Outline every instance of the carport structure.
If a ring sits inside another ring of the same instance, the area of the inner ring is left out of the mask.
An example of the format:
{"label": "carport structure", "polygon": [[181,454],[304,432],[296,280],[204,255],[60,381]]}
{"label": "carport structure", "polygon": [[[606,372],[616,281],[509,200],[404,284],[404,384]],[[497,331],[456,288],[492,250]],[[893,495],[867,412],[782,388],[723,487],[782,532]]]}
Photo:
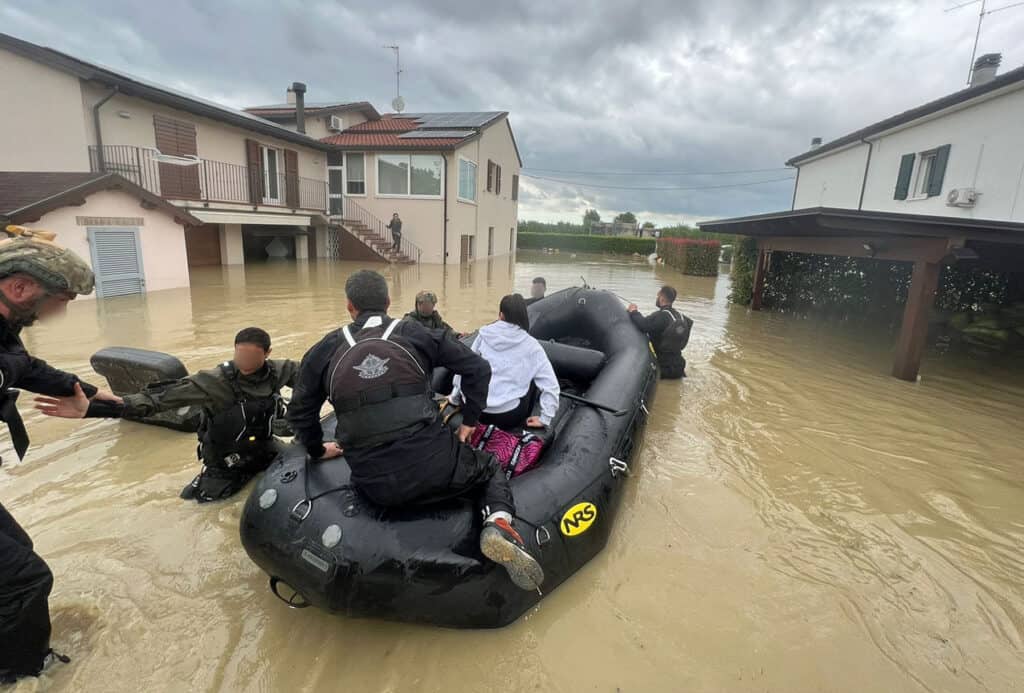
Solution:
{"label": "carport structure", "polygon": [[750,308],[761,310],[765,279],[774,251],[863,258],[913,263],[912,276],[892,368],[892,376],[911,381],[917,380],[926,343],[929,313],[934,301],[942,265],[958,261],[969,262],[976,267],[998,271],[1024,271],[1024,223],[1000,221],[818,207],[699,223],[703,231],[748,236],[756,239],[758,250]]}

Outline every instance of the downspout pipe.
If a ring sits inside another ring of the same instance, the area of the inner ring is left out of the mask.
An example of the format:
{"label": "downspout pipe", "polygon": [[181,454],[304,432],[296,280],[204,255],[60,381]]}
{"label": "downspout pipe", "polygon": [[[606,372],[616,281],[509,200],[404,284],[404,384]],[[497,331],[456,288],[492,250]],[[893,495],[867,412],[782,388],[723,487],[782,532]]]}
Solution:
{"label": "downspout pipe", "polygon": [[865,194],[867,177],[868,177],[869,168],[873,151],[873,143],[861,137],[861,142],[868,145],[869,149],[866,160],[858,204],[858,211],[862,210],[862,207]]}
{"label": "downspout pipe", "polygon": [[119,92],[119,87],[115,85],[111,89],[103,98],[94,105],[92,109],[93,113],[94,126],[97,151],[97,162],[100,172],[106,172],[101,123],[99,114],[100,108],[104,105]]}
{"label": "downspout pipe", "polygon": [[444,169],[444,179],[445,183],[443,189],[443,248],[442,265],[446,267],[448,253],[447,249],[448,207],[448,195],[447,195],[449,183],[448,166],[448,157],[442,152],[443,165]]}

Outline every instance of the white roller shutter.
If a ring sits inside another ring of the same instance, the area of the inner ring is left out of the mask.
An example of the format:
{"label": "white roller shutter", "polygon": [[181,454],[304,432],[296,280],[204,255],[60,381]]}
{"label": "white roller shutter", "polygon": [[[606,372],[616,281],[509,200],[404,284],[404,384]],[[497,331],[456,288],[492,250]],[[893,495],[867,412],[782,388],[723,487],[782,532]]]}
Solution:
{"label": "white roller shutter", "polygon": [[88,231],[91,250],[93,268],[96,276],[96,291],[99,298],[143,293],[145,285],[139,232],[138,228],[114,227],[89,227]]}

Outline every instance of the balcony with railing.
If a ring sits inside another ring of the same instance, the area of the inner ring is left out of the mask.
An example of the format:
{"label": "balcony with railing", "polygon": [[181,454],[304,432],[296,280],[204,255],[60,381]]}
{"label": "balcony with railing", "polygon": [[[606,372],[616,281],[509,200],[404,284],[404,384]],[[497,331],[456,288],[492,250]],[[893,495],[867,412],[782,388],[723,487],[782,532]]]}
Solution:
{"label": "balcony with railing", "polygon": [[91,171],[116,173],[147,190],[168,200],[278,207],[294,210],[309,210],[326,213],[328,205],[327,181],[307,178],[287,173],[272,173],[260,168],[198,158],[162,155],[157,149],[127,145],[89,146]]}

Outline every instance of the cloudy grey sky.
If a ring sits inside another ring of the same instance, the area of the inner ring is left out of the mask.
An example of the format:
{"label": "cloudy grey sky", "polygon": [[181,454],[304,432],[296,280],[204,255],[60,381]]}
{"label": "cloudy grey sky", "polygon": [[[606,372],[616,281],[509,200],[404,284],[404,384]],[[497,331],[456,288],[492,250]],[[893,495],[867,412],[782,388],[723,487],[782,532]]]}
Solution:
{"label": "cloudy grey sky", "polygon": [[[578,219],[586,207],[597,207],[605,218],[626,209],[661,224],[786,209],[791,204],[791,180],[733,187],[719,187],[791,177],[782,162],[806,149],[812,136],[828,139],[964,87],[979,5],[943,13],[963,0],[880,1],[830,0],[614,0],[559,0],[334,2],[326,0],[167,0],[151,3],[111,0],[0,0],[0,30],[236,107],[280,101],[292,80],[308,83],[308,100],[369,100],[384,112],[394,95],[393,55],[384,44],[401,45],[403,68],[402,92],[410,110],[508,110],[526,168],[522,182],[521,219]],[[1003,71],[1024,64],[1024,9],[1021,5],[986,17],[978,52],[1003,52]],[[1015,0],[989,0],[989,9],[1012,4]],[[715,175],[682,174],[763,170]],[[622,171],[646,175],[610,175]]]}

